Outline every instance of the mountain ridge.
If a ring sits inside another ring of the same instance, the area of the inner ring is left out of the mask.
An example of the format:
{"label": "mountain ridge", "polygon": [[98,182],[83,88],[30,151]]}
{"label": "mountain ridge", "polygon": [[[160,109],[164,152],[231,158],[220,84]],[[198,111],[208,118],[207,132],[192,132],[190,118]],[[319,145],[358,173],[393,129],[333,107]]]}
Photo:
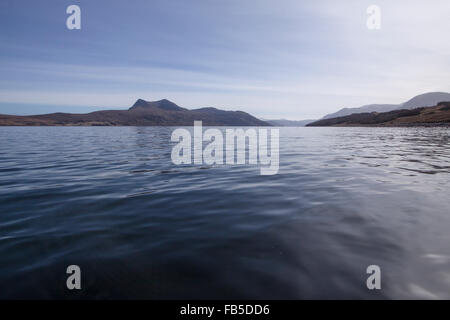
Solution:
{"label": "mountain ridge", "polygon": [[189,109],[183,108],[181,107],[171,101],[167,99],[165,99],[154,101],[147,101],[142,99],[138,99],[128,110],[134,110],[140,108],[146,109],[149,108],[157,108],[163,110],[178,111],[187,110]]}
{"label": "mountain ridge", "polygon": [[386,112],[394,110],[407,109],[412,109],[425,106],[433,106],[442,101],[450,101],[450,93],[444,92],[429,92],[422,94],[418,95],[400,104],[373,104],[365,105],[360,107],[352,108],[343,108],[333,113],[325,115],[322,119],[328,119],[345,116],[353,114],[361,113],[382,112]]}
{"label": "mountain ridge", "polygon": [[402,109],[379,113],[378,112],[364,113],[354,113],[350,115],[327,119],[322,119],[307,125],[312,127],[327,126],[379,126],[383,127],[404,126],[450,126],[450,101],[448,102],[440,102],[435,106],[422,107],[411,109]]}
{"label": "mountain ridge", "polygon": [[183,108],[172,102],[166,99],[155,101],[147,101],[139,98],[128,110],[104,110],[87,113],[65,113],[59,112],[47,114],[24,116],[6,115],[0,114],[0,126],[192,126],[195,121],[203,121],[203,126],[271,126],[270,124],[259,119],[243,111],[227,111],[214,108],[204,108],[191,110]]}

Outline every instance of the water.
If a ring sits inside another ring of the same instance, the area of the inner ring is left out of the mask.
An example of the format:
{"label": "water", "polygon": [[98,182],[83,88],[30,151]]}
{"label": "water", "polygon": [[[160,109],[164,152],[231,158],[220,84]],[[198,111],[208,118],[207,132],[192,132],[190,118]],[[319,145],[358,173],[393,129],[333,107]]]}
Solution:
{"label": "water", "polygon": [[[0,127],[0,298],[154,298],[253,298],[262,299],[341,298],[450,298],[450,167],[449,128],[281,128],[280,133],[280,170],[276,176],[260,176],[258,168],[250,166],[175,166],[170,161],[171,146],[169,142],[173,128],[138,127]],[[80,265],[82,272],[82,291],[66,290],[66,267],[72,264]],[[381,268],[381,290],[368,290],[366,268],[373,263]]]}

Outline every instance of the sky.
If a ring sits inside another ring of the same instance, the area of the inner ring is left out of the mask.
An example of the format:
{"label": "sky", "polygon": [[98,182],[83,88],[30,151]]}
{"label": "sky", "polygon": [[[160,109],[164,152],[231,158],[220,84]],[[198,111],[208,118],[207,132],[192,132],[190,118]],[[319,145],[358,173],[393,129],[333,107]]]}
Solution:
{"label": "sky", "polygon": [[[139,98],[150,100],[168,99],[186,108],[215,107],[227,110],[241,110],[266,119],[316,119],[345,107],[354,107],[374,103],[401,103],[419,94],[431,91],[450,91],[450,2],[446,0],[417,1],[413,0],[382,1],[378,0],[309,1],[289,0],[135,0],[131,1],[115,0],[1,0],[0,5],[0,113],[15,114],[34,114],[52,112],[86,112],[104,109],[127,109]],[[81,8],[81,30],[70,30],[66,27],[67,7],[75,4]],[[381,29],[372,30],[367,27],[369,5],[377,5],[381,10]]]}

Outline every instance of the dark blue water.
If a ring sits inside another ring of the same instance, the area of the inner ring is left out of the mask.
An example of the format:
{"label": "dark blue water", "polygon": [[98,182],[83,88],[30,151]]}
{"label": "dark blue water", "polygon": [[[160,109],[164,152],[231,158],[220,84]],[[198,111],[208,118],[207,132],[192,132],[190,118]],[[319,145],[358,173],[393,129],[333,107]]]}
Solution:
{"label": "dark blue water", "polygon": [[[321,298],[450,298],[450,159],[449,128],[284,128],[280,130],[280,170],[276,176],[261,176],[256,166],[175,166],[170,162],[172,128],[129,127],[1,127],[0,132],[0,298],[155,298],[253,298],[276,299]],[[82,272],[82,291],[66,290],[66,267],[72,264],[80,265]],[[366,267],[373,264],[380,265],[382,289],[373,291],[366,288]]]}

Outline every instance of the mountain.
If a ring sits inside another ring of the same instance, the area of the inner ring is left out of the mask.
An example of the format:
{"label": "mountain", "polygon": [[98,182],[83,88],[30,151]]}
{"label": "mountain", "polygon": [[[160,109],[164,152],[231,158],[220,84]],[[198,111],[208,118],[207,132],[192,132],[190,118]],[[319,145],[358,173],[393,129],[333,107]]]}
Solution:
{"label": "mountain", "polygon": [[214,108],[203,108],[192,110],[181,107],[166,99],[155,101],[146,101],[142,99],[138,99],[128,110],[113,110],[97,111],[85,114],[60,113],[26,116],[4,115],[0,115],[0,126],[192,126],[195,120],[202,120],[204,126],[270,126],[270,124],[260,120],[247,113],[240,111],[226,111]]}
{"label": "mountain", "polygon": [[181,107],[180,107],[174,103],[166,99],[164,99],[157,101],[146,101],[142,99],[138,99],[129,110],[142,109],[146,109],[157,108],[162,110],[175,111],[184,111],[189,110]]}
{"label": "mountain", "polygon": [[399,104],[376,104],[366,105],[361,107],[355,108],[344,108],[334,113],[326,115],[321,119],[328,119],[350,115],[356,113],[386,112],[391,110],[410,109],[426,106],[433,106],[442,101],[450,101],[450,93],[440,92],[430,92],[416,96],[409,100],[403,103]]}
{"label": "mountain", "polygon": [[270,120],[262,119],[265,121],[274,126],[283,127],[303,127],[310,123],[311,123],[317,120],[292,120],[280,119]]}
{"label": "mountain", "polygon": [[432,93],[427,93],[416,96],[399,106],[398,109],[411,109],[419,107],[431,106],[435,106],[437,104],[442,101],[450,101],[450,93],[440,92],[430,92]]}
{"label": "mountain", "polygon": [[436,106],[430,107],[423,107],[411,109],[404,109],[396,110],[380,113],[376,112],[368,113],[357,113],[346,116],[320,120],[309,124],[306,126],[450,126],[450,102],[439,102]]}
{"label": "mountain", "polygon": [[321,119],[328,119],[345,116],[357,113],[378,112],[386,112],[392,110],[393,110],[399,107],[399,105],[391,104],[373,104],[355,108],[344,108],[334,113],[330,114],[328,114]]}

